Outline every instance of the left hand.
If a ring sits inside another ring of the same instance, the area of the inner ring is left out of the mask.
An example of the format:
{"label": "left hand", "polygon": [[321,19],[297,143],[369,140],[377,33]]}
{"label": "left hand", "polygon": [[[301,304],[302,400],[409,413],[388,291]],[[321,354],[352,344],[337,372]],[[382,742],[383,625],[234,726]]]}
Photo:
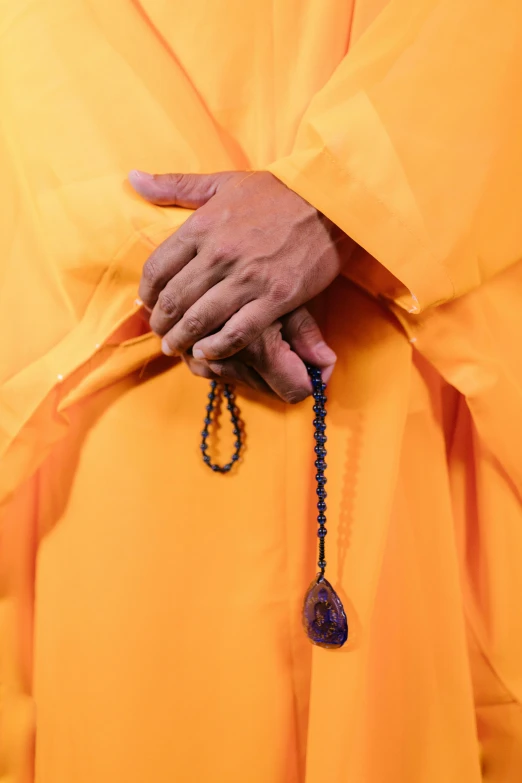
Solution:
{"label": "left hand", "polygon": [[337,226],[268,172],[227,172],[209,175],[181,174],[152,175],[131,171],[130,181],[136,191],[150,202],[164,206],[175,205],[197,210],[182,226],[156,249],[145,264],[138,294],[151,312],[150,322],[152,330],[163,338],[163,351],[168,355],[182,354],[192,346],[194,359],[218,360],[232,356],[253,342],[276,320],[310,300],[326,288],[339,274],[354,243]]}
{"label": "left hand", "polygon": [[313,390],[305,362],[321,369],[324,382],[328,383],[334,368],[336,356],[324,341],[316,321],[305,307],[300,307],[266,329],[261,336],[232,358],[215,361],[195,359],[188,353],[182,357],[193,374],[209,379],[214,379],[226,383],[243,385],[288,403],[297,403],[309,396]]}

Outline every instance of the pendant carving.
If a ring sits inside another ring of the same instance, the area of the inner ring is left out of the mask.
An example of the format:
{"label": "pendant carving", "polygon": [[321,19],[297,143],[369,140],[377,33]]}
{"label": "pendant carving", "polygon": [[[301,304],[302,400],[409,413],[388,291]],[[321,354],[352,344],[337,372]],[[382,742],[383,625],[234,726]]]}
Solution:
{"label": "pendant carving", "polygon": [[303,624],[307,635],[312,643],[320,647],[332,649],[342,647],[348,638],[348,623],[342,602],[330,583],[323,576],[318,575],[309,588],[305,596],[303,610]]}

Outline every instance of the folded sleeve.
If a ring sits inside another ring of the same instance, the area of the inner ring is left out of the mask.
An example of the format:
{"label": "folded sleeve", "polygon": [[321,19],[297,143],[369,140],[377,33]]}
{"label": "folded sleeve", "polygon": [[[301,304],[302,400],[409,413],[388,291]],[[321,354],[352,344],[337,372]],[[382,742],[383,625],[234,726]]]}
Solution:
{"label": "folded sleeve", "polygon": [[328,83],[315,97],[304,115],[292,154],[269,165],[269,170],[341,227],[365,252],[356,254],[346,273],[374,294],[385,297],[413,315],[467,292],[515,262],[522,256],[522,223],[519,214],[522,197],[522,5],[519,0],[416,0],[393,0],[347,54]]}

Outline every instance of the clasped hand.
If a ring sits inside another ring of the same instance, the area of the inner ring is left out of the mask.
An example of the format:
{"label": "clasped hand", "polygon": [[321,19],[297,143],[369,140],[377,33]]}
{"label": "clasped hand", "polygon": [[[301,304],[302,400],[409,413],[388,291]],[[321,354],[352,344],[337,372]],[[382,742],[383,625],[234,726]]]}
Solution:
{"label": "clasped hand", "polygon": [[338,227],[268,172],[225,172],[209,175],[179,174],[151,175],[135,171],[129,177],[131,184],[142,197],[155,204],[191,208],[195,211],[180,228],[154,251],[144,266],[139,294],[150,315],[150,328],[162,338],[163,352],[168,355],[181,355],[195,374],[230,382],[240,382],[290,402],[297,402],[310,394],[311,388],[304,362],[320,366],[327,380],[331,374],[336,356],[324,342],[316,323],[304,305],[326,288],[340,273],[353,243]]}

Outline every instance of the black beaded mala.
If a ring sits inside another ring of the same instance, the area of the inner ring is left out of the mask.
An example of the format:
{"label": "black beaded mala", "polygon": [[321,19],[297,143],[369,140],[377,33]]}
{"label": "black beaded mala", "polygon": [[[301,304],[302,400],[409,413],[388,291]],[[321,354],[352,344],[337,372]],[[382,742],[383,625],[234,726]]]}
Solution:
{"label": "black beaded mala", "polygon": [[[315,415],[314,421],[315,455],[317,507],[318,511],[318,564],[319,572],[305,595],[302,618],[305,630],[311,642],[324,648],[337,648],[342,646],[348,638],[348,625],[346,615],[340,598],[325,577],[326,561],[325,551],[327,496],[325,485],[327,481],[325,473],[327,467],[326,456],[326,385],[323,381],[320,369],[306,366],[312,382],[314,402],[313,410]],[[235,403],[235,396],[232,386],[223,384],[223,391],[236,439],[234,445],[235,451],[229,462],[222,466],[212,463],[207,451],[207,443],[210,425],[216,421],[218,412],[216,403],[218,383],[212,380],[202,433],[201,449],[204,463],[214,472],[228,473],[239,459],[243,443],[238,410]]]}
{"label": "black beaded mala", "polygon": [[236,438],[234,445],[235,451],[231,458],[230,462],[222,466],[211,462],[211,459],[207,452],[207,441],[209,434],[209,427],[212,423],[212,413],[216,417],[217,410],[216,406],[217,394],[217,382],[213,380],[210,384],[211,390],[208,395],[209,402],[206,407],[206,416],[204,420],[204,427],[201,433],[202,441],[200,447],[204,462],[213,472],[228,473],[239,459],[242,445],[242,439],[238,412],[235,402],[235,395],[232,387],[225,383],[223,389],[223,394],[227,402],[227,408],[230,414],[230,419],[233,426],[233,433]]}
{"label": "black beaded mala", "polygon": [[316,492],[318,498],[317,507],[319,512],[317,519],[319,527],[317,533],[319,540],[319,558],[317,564],[320,570],[320,576],[323,577],[327,563],[325,559],[325,538],[327,534],[325,513],[327,508],[326,501],[327,493],[325,487],[327,480],[325,474],[327,464],[325,460],[327,453],[325,445],[327,441],[326,430],[326,412],[325,405],[327,398],[325,394],[326,385],[322,382],[321,370],[306,366],[312,381],[314,402],[313,410],[315,415],[313,423],[315,428],[314,436],[316,443],[314,450],[317,457],[315,461],[317,487]]}
{"label": "black beaded mala", "polygon": [[324,576],[327,565],[325,551],[327,496],[325,485],[327,481],[325,471],[327,467],[326,458],[327,453],[326,446],[327,439],[326,432],[326,385],[323,381],[321,371],[317,368],[306,366],[312,382],[314,403],[313,409],[315,416],[313,422],[315,430],[314,435],[316,443],[314,449],[316,456],[315,465],[316,471],[316,486],[318,517],[318,562],[319,572],[305,595],[302,620],[305,630],[312,643],[325,648],[337,648],[342,646],[348,638],[348,627],[346,615],[341,600],[331,585]]}

